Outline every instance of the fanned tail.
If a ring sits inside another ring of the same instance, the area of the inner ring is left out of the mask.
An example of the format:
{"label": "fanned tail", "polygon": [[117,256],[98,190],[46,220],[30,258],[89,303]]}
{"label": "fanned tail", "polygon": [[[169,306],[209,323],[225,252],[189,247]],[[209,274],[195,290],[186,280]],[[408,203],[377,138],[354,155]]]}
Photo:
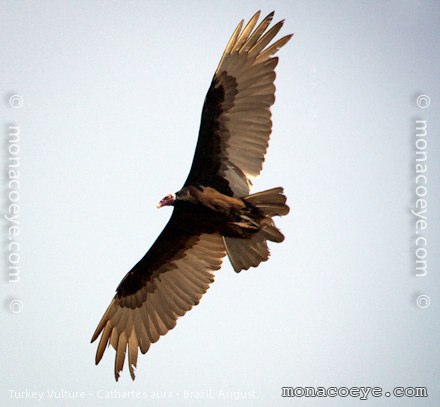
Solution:
{"label": "fanned tail", "polygon": [[246,238],[232,237],[223,237],[228,256],[235,271],[239,272],[244,269],[246,270],[252,267],[257,267],[261,262],[265,261],[269,258],[270,252],[267,245],[267,240],[278,243],[284,241],[284,236],[275,225],[272,219],[275,216],[283,216],[288,214],[289,208],[286,204],[286,198],[283,194],[283,187],[278,187],[272,189],[260,192],[244,197],[243,201],[255,208],[260,215],[258,219],[254,219],[259,223],[259,231]]}

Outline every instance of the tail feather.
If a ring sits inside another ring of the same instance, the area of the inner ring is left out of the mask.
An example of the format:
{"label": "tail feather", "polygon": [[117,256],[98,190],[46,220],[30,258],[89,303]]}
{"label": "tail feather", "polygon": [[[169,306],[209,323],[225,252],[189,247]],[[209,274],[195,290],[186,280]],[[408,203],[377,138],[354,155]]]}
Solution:
{"label": "tail feather", "polygon": [[271,217],[276,216],[283,216],[289,214],[289,208],[286,204],[286,198],[283,194],[283,187],[279,187],[253,194],[243,198],[244,201],[249,203],[261,211],[263,215]]}
{"label": "tail feather", "polygon": [[223,237],[228,256],[235,271],[239,272],[244,269],[246,270],[252,267],[257,267],[261,262],[265,261],[269,258],[270,254],[267,244],[267,240],[278,243],[284,240],[283,234],[278,230],[271,217],[286,215],[289,211],[289,207],[285,204],[286,198],[283,194],[283,188],[279,187],[247,196],[242,199],[250,204],[258,210],[262,217],[256,220],[259,224],[260,230],[246,238],[232,237]]}
{"label": "tail feather", "polygon": [[273,221],[271,218],[265,218],[260,222],[261,233],[269,240],[277,243],[281,243],[284,239],[284,235],[278,230]]}

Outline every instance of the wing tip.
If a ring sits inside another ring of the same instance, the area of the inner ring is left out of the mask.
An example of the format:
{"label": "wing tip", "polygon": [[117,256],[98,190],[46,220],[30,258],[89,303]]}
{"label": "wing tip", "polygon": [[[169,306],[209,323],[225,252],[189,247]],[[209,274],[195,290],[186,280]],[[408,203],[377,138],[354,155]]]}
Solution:
{"label": "wing tip", "polygon": [[257,19],[259,18],[261,14],[261,10],[259,10],[255,12],[253,16],[252,16],[250,20],[253,20],[251,19],[257,18]]}
{"label": "wing tip", "polygon": [[134,382],[136,376],[135,375],[136,370],[136,366],[131,364],[129,364],[129,369],[131,378]]}
{"label": "wing tip", "polygon": [[97,354],[95,357],[95,365],[97,366],[100,362],[102,358],[102,356],[100,357],[99,358]]}

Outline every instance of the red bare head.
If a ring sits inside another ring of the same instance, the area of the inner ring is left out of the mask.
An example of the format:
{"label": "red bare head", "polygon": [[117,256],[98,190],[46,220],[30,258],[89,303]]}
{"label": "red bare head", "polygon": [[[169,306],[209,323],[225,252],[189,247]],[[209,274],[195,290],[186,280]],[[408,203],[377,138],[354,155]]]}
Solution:
{"label": "red bare head", "polygon": [[157,208],[160,208],[164,206],[169,206],[174,205],[175,199],[176,199],[175,194],[169,194],[163,198],[157,205]]}

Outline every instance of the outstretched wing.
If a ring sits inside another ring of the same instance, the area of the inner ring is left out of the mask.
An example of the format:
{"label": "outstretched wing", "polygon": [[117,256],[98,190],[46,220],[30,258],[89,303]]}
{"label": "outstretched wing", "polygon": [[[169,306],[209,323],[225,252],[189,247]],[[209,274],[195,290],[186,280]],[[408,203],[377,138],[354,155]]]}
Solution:
{"label": "outstretched wing", "polygon": [[183,214],[176,208],[166,227],[148,252],[124,278],[117,289],[116,294],[98,325],[92,338],[93,343],[101,333],[96,355],[96,365],[100,361],[107,346],[111,345],[116,351],[116,355],[114,372],[117,381],[123,368],[127,349],[130,374],[134,380],[138,350],[145,354],[151,345],[175,326],[177,318],[182,316],[198,302],[214,280],[214,272],[219,269],[226,253],[223,241],[219,234],[196,233],[185,229],[185,223],[181,218]]}
{"label": "outstretched wing", "polygon": [[191,169],[185,185],[198,184],[211,186],[225,194],[240,197],[248,195],[251,185],[251,179],[257,177],[261,171],[271,132],[272,125],[270,108],[275,101],[275,68],[279,59],[272,56],[289,41],[292,35],[286,36],[269,45],[283,25],[283,21],[278,22],[270,30],[266,31],[274,15],[273,11],[255,28],[260,12],[257,12],[243,29],[243,20],[238,25],[225,49],[205,99],[196,150]]}

